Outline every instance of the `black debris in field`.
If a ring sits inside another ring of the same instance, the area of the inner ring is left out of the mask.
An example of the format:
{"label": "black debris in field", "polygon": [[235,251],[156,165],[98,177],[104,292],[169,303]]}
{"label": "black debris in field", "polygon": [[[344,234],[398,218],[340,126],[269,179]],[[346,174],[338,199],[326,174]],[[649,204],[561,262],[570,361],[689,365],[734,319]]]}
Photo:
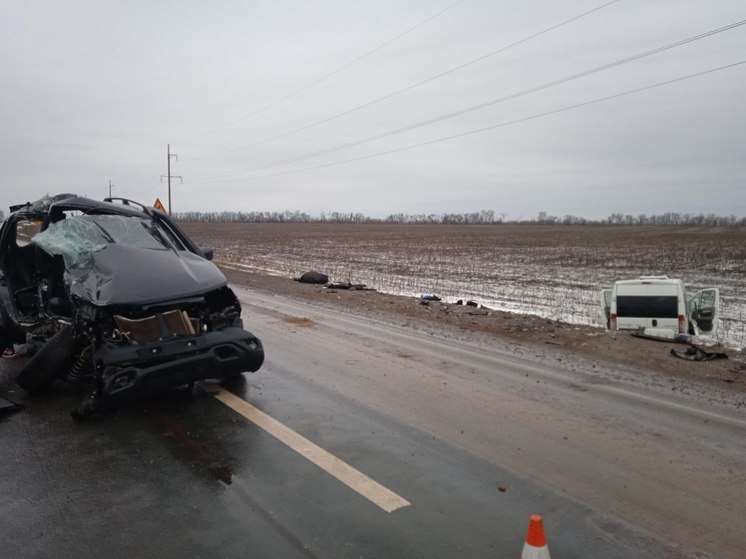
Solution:
{"label": "black debris in field", "polygon": [[313,271],[310,271],[303,274],[298,278],[294,278],[294,280],[302,283],[319,284],[324,284],[328,283],[329,279],[327,275],[322,273]]}
{"label": "black debris in field", "polygon": [[682,351],[671,349],[671,354],[682,359],[693,361],[707,361],[717,359],[727,359],[728,357],[727,353],[712,352],[708,352],[694,345],[690,345],[686,350]]}
{"label": "black debris in field", "polygon": [[325,286],[329,289],[355,290],[362,291],[375,291],[375,288],[369,288],[364,284],[353,284],[349,282],[343,282],[339,283],[329,283]]}

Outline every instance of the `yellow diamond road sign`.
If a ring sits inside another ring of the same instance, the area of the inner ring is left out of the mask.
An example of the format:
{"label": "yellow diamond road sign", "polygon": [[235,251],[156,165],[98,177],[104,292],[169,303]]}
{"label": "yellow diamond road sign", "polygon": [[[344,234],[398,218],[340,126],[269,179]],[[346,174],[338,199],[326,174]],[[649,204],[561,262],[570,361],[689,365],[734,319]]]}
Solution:
{"label": "yellow diamond road sign", "polygon": [[165,208],[158,197],[156,199],[153,205],[154,208],[164,212],[166,211]]}

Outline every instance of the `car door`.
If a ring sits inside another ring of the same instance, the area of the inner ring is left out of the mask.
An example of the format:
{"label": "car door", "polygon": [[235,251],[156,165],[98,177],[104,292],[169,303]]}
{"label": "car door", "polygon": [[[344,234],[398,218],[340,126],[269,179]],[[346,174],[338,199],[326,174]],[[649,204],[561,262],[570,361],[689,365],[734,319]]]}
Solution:
{"label": "car door", "polygon": [[39,230],[40,222],[37,215],[32,213],[17,212],[10,215],[3,223],[0,233],[0,303],[2,307],[2,319],[8,329],[10,322],[16,322],[21,315],[34,315],[37,311],[37,290],[34,281],[34,247],[29,244],[31,237]]}
{"label": "car door", "polygon": [[717,320],[720,301],[718,288],[708,288],[697,292],[689,299],[688,306],[690,319],[693,321],[700,332],[710,334],[714,334],[717,327]]}
{"label": "car door", "polygon": [[600,293],[600,299],[603,316],[604,321],[607,329],[610,328],[610,314],[612,299],[612,289],[602,289]]}

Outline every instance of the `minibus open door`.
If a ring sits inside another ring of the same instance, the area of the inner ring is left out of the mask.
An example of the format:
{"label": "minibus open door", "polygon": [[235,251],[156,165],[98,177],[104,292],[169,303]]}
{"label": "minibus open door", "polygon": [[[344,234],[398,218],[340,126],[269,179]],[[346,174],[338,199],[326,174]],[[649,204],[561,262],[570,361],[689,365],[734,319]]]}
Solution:
{"label": "minibus open door", "polygon": [[690,319],[694,322],[699,332],[710,334],[714,334],[717,328],[717,322],[720,300],[718,288],[708,288],[697,292],[689,299],[688,306]]}
{"label": "minibus open door", "polygon": [[610,317],[612,298],[612,289],[603,289],[600,293],[600,297],[601,307],[603,311],[603,318],[607,329],[611,329],[611,317]]}

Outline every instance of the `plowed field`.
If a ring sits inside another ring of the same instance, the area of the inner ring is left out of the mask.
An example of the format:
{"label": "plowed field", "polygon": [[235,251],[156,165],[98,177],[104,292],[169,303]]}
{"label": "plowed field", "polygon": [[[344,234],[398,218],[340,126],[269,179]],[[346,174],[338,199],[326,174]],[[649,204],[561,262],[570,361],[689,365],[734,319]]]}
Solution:
{"label": "plowed field", "polygon": [[187,223],[184,228],[201,244],[215,247],[217,262],[229,263],[243,270],[292,277],[313,269],[328,274],[331,280],[365,284],[386,293],[409,295],[425,292],[437,294],[447,302],[468,298],[493,309],[535,315],[572,324],[602,325],[598,290],[612,285],[615,280],[645,275],[666,275],[683,279],[690,293],[705,287],[720,287],[722,303],[717,341],[730,348],[746,347],[746,229],[715,228],[500,225],[457,226],[453,225]]}

